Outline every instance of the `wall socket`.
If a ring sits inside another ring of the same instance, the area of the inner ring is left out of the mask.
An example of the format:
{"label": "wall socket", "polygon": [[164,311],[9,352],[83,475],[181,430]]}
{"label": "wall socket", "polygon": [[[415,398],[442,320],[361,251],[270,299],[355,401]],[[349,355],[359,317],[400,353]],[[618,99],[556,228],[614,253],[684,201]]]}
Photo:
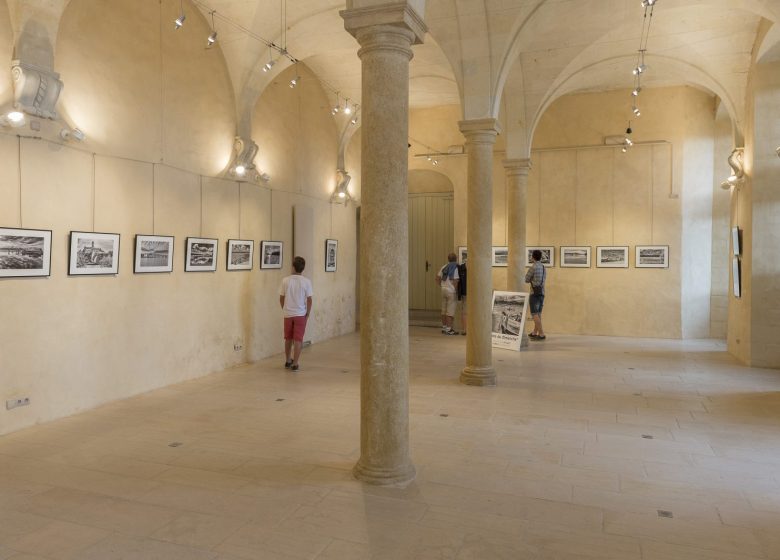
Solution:
{"label": "wall socket", "polygon": [[241,351],[243,347],[241,344],[234,344],[234,346],[233,347],[235,352]]}
{"label": "wall socket", "polygon": [[30,404],[30,397],[22,397],[24,398],[10,399],[6,401],[6,410],[10,410],[18,407],[27,406]]}

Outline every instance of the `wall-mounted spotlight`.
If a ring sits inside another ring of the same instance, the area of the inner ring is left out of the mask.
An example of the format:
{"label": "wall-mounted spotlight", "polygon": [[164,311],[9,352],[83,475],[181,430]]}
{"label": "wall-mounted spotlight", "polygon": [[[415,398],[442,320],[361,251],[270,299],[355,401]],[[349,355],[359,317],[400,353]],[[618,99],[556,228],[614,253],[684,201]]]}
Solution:
{"label": "wall-mounted spotlight", "polygon": [[345,102],[344,111],[345,114],[349,115],[352,113],[352,109],[349,104],[349,99],[347,98]]}
{"label": "wall-mounted spotlight", "polygon": [[14,110],[9,112],[5,115],[0,118],[0,125],[4,126],[8,126],[16,128],[25,125],[26,119],[24,112]]}
{"label": "wall-mounted spotlight", "polygon": [[336,187],[331,198],[331,201],[345,204],[352,198],[348,191],[348,187],[352,177],[343,169],[339,168],[336,174]]}
{"label": "wall-mounted spotlight", "polygon": [[86,138],[84,132],[77,128],[71,129],[66,127],[61,130],[59,135],[62,140],[67,141],[73,140],[81,142]]}

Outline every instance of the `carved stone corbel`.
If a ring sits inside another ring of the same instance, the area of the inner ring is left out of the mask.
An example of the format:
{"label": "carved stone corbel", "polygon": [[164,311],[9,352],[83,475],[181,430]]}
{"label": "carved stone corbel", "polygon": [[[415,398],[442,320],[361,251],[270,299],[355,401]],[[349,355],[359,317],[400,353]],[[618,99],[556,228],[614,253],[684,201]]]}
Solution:
{"label": "carved stone corbel", "polygon": [[52,70],[19,60],[13,60],[11,70],[14,89],[14,107],[28,114],[48,119],[57,120],[58,116],[56,109],[56,105],[63,86],[60,75]]}

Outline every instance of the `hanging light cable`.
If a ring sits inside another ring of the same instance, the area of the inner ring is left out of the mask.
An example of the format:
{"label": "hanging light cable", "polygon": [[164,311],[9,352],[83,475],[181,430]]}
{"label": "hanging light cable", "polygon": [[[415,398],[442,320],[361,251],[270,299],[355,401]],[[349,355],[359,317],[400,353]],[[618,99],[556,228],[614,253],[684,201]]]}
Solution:
{"label": "hanging light cable", "polygon": [[217,39],[217,33],[215,24],[214,15],[216,11],[214,9],[211,13],[212,25],[212,33],[208,36],[207,41],[207,49],[213,46]]}

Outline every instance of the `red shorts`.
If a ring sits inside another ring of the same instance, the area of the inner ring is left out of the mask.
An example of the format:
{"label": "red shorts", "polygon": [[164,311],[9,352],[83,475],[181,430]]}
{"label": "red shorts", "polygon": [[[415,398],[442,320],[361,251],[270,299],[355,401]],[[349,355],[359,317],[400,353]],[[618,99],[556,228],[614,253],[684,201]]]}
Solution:
{"label": "red shorts", "polygon": [[284,317],[284,339],[287,340],[291,339],[302,343],[307,322],[307,316],[297,316],[295,317]]}

